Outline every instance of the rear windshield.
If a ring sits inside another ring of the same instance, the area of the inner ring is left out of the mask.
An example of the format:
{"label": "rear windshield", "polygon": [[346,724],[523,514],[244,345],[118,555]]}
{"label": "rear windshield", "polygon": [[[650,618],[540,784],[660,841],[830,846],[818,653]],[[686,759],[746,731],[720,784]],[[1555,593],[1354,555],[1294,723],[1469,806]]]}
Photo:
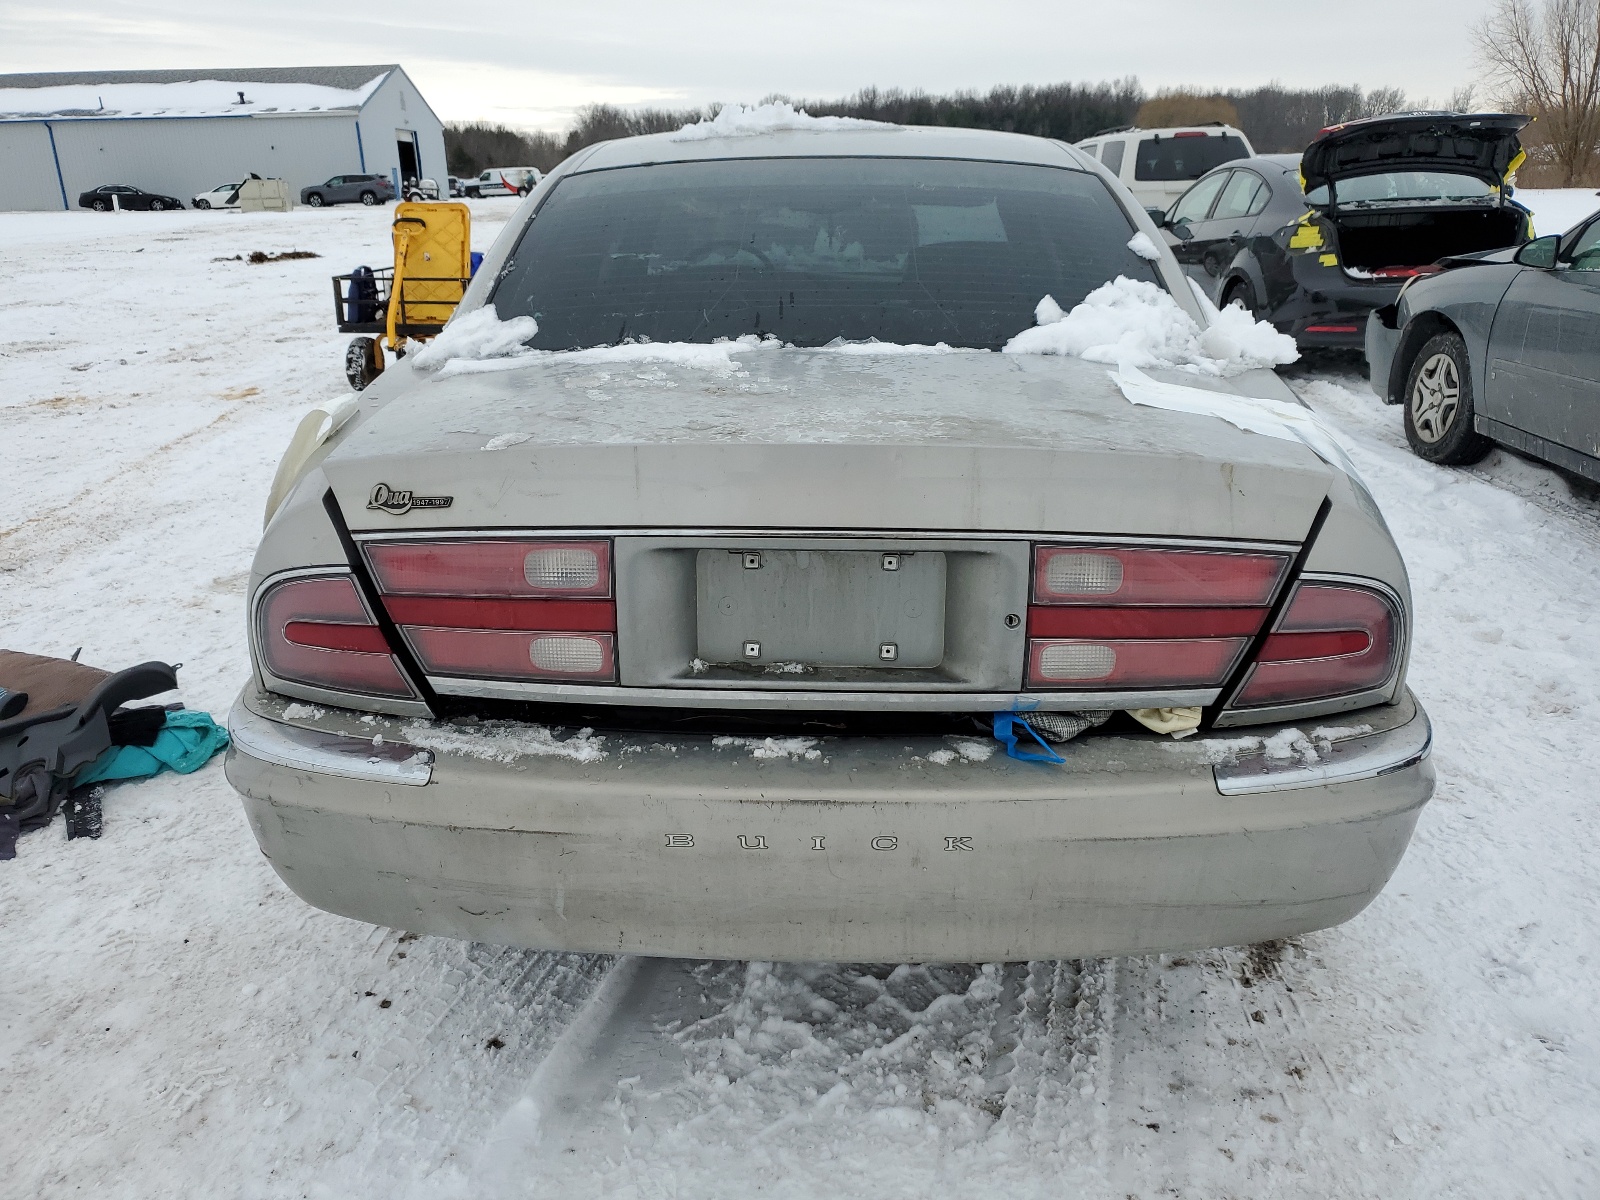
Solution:
{"label": "rear windshield", "polygon": [[1066,308],[1118,274],[1159,283],[1152,265],[1126,248],[1134,228],[1099,178],[1078,170],[998,163],[921,159],[807,158],[729,160],[633,167],[577,175],[561,181],[524,233],[493,296],[502,319],[531,314],[540,326],[531,344],[542,349],[584,348],[632,340],[705,342],[757,333],[802,346],[823,345],[837,338],[994,348],[1034,322],[1034,307],[1047,293]]}
{"label": "rear windshield", "polygon": [[1197,179],[1215,167],[1223,163],[1248,157],[1248,151],[1242,139],[1232,135],[1179,135],[1144,139],[1139,143],[1135,165],[1135,179],[1143,181],[1180,181]]}
{"label": "rear windshield", "polygon": [[[1400,201],[1453,201],[1486,199],[1497,194],[1494,188],[1482,179],[1458,173],[1439,171],[1407,170],[1336,180],[1335,193],[1339,204],[1378,203]],[[1306,200],[1313,205],[1327,205],[1328,187],[1322,185],[1307,191]]]}

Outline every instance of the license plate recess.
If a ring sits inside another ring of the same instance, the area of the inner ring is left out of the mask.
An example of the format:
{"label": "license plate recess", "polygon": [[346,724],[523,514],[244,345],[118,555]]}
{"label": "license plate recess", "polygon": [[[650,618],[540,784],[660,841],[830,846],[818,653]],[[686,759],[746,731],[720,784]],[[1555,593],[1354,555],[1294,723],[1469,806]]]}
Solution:
{"label": "license plate recess", "polygon": [[[888,554],[895,569],[885,569],[885,552],[762,549],[752,562],[751,553],[718,549],[700,549],[696,562],[698,656],[709,663],[781,666],[928,669],[940,666],[945,650],[946,557],[942,551]],[[884,646],[893,645],[893,658],[885,658]],[[755,657],[745,652],[752,644],[760,649]]]}

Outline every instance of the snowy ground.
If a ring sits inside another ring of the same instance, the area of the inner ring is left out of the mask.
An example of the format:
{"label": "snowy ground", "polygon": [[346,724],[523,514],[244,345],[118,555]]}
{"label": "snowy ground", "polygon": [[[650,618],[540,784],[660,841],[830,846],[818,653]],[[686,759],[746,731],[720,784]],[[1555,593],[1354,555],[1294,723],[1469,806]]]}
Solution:
{"label": "snowy ground", "polygon": [[[513,951],[377,930],[312,910],[288,893],[261,858],[219,768],[122,787],[107,796],[105,839],[67,844],[56,827],[27,837],[0,876],[0,1195],[7,1197],[933,1197],[1592,1197],[1600,1192],[1600,872],[1594,863],[1600,700],[1600,504],[1542,468],[1498,452],[1472,471],[1435,469],[1407,453],[1397,410],[1379,406],[1348,360],[1291,368],[1290,380],[1344,435],[1408,556],[1418,601],[1412,683],[1436,720],[1439,790],[1394,881],[1368,912],[1346,926],[1285,945],[1196,955],[988,967],[850,968],[668,962]],[[385,258],[386,213],[352,209],[272,214],[0,214],[0,479],[0,642],[113,667],[148,658],[182,661],[186,701],[222,714],[245,674],[242,588],[275,460],[303,410],[343,390],[327,275]],[[1555,230],[1600,201],[1584,194],[1526,194]],[[492,199],[473,206],[482,249],[514,205]],[[321,259],[250,266],[233,254],[313,250]]]}

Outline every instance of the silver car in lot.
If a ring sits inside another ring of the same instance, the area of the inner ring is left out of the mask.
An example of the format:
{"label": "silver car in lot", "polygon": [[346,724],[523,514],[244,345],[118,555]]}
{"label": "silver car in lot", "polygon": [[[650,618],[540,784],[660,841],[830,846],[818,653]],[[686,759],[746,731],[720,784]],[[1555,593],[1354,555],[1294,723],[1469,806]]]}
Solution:
{"label": "silver car in lot", "polygon": [[[665,134],[598,145],[571,158],[525,200],[468,288],[457,322],[492,302],[503,322],[526,316],[533,355],[386,372],[314,451],[321,423],[284,466],[249,585],[253,675],[233,709],[227,770],[265,855],[292,889],[317,907],[390,927],[526,947],[788,960],[981,961],[1148,952],[1255,942],[1335,925],[1359,912],[1389,880],[1433,787],[1428,720],[1404,684],[1411,616],[1405,565],[1361,481],[1302,442],[1258,435],[1207,413],[1131,404],[1103,363],[996,352],[1049,294],[1066,309],[1117,275],[1159,285],[1201,326],[1209,320],[1169,251],[1150,261],[1128,247],[1159,236],[1141,206],[1094,161],[1061,143],[1000,133],[885,127],[691,139]],[[994,714],[1115,713],[1043,763],[997,752]],[[1215,396],[1296,401],[1272,372],[1228,378],[1152,372]],[[1202,710],[1199,732],[1175,741],[1123,713],[1186,706]]]}

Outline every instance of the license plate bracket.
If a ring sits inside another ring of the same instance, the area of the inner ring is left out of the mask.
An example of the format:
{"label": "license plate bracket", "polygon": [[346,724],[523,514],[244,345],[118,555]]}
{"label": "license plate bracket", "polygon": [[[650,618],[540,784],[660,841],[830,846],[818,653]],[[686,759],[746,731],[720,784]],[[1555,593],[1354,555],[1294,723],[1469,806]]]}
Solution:
{"label": "license plate bracket", "polygon": [[709,663],[780,668],[784,666],[927,670],[939,666],[944,658],[946,578],[945,553],[895,549],[865,551],[762,549],[751,567],[752,553],[709,548],[697,551],[696,570],[698,656]]}

